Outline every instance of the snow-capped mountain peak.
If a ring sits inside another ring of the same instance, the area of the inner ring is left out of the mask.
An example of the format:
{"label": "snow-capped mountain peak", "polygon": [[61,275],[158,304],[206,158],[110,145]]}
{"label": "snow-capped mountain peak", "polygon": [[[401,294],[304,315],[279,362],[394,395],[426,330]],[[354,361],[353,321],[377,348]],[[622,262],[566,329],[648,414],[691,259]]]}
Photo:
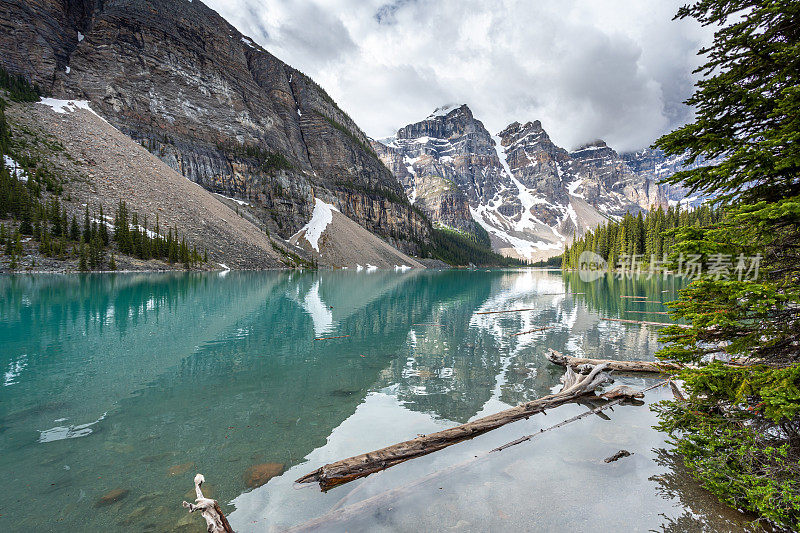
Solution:
{"label": "snow-capped mountain peak", "polygon": [[437,224],[468,233],[477,233],[475,222],[488,231],[494,251],[532,261],[558,254],[572,237],[627,212],[646,210],[655,205],[667,206],[669,200],[666,188],[659,185],[653,172],[637,171],[632,165],[636,158],[620,155],[601,140],[592,141],[570,152],[554,144],[540,121],[514,122],[493,137],[466,105],[447,105],[438,108],[423,120],[401,128],[395,137],[373,143],[378,154],[403,185],[410,199]]}

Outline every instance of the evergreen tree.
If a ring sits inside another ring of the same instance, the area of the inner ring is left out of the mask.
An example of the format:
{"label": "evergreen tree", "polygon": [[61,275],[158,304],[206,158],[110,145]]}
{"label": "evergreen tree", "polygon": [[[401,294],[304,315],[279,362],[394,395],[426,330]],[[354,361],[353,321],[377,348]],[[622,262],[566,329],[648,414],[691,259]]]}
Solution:
{"label": "evergreen tree", "polygon": [[85,243],[82,238],[79,245],[79,270],[84,272],[89,270],[88,261],[88,255]]}
{"label": "evergreen tree", "polygon": [[74,214],[71,221],[70,230],[70,240],[75,241],[79,241],[81,234],[77,219]]}
{"label": "evergreen tree", "polygon": [[100,214],[99,218],[100,220],[100,224],[99,228],[101,240],[102,240],[103,246],[109,246],[110,240],[107,227],[103,209],[102,204],[100,207]]}
{"label": "evergreen tree", "polygon": [[[690,322],[691,328],[666,327],[663,339],[669,344],[658,356],[701,366],[680,372],[689,397],[660,405],[661,428],[671,433],[689,469],[708,489],[733,506],[754,511],[788,529],[800,530],[800,323],[800,142],[800,2],[789,1],[702,0],[681,8],[677,18],[692,18],[717,29],[711,47],[701,52],[707,56],[695,94],[688,101],[696,110],[695,121],[661,138],[656,144],[669,155],[689,153],[689,163],[702,156],[709,160],[721,156],[721,162],[675,174],[669,181],[687,183],[693,192],[716,193],[727,210],[721,221],[710,225],[705,217],[692,227],[684,227],[684,212],[677,213],[671,227],[683,226],[675,232],[674,252],[699,254],[705,262],[717,256],[764,258],[757,274],[728,278],[706,275],[692,283],[673,306],[675,315]],[[705,363],[709,355],[747,359],[748,363],[739,367]]]}
{"label": "evergreen tree", "polygon": [[23,253],[23,246],[21,240],[21,235],[19,231],[17,231],[14,238],[14,242],[13,253],[17,255],[17,256],[21,256]]}
{"label": "evergreen tree", "polygon": [[88,203],[85,208],[83,227],[83,241],[87,242],[91,240],[91,224]]}

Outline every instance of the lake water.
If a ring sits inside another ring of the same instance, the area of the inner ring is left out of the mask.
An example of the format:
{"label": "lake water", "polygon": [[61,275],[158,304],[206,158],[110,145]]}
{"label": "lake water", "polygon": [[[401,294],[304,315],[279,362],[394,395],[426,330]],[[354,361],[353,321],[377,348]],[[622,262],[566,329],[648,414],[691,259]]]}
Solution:
{"label": "lake water", "polygon": [[[600,321],[601,316],[668,322],[666,315],[629,311],[664,311],[661,303],[636,303],[619,295],[646,295],[654,301],[673,300],[680,283],[674,279],[603,279],[588,284],[561,272],[509,271],[289,272],[0,276],[0,531],[205,531],[201,516],[185,512],[179,502],[193,498],[193,475],[204,473],[211,496],[219,500],[237,531],[280,531],[340,509],[338,518],[325,519],[324,531],[742,531],[750,518],[720,504],[691,480],[653,425],[657,420],[647,406],[621,406],[560,428],[465,467],[447,471],[396,496],[382,494],[586,410],[587,406],[567,405],[323,493],[314,485],[294,486],[293,480],[325,463],[458,424],[555,391],[563,371],[544,359],[547,348],[598,358],[651,359],[658,346],[655,327]],[[253,467],[280,474],[253,490],[247,486]],[[641,387],[655,383],[654,377],[618,376],[616,382]],[[608,465],[602,461],[622,448],[634,454]],[[662,387],[647,394],[647,404],[670,396]],[[531,311],[495,314],[477,312],[521,308]],[[511,335],[546,325],[549,331]],[[379,503],[358,506],[358,502],[375,496]]]}

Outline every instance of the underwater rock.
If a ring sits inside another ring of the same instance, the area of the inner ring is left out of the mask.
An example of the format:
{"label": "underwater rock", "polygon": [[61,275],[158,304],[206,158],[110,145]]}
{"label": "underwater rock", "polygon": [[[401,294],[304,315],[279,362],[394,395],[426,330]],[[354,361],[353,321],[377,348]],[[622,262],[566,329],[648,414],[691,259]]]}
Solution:
{"label": "underwater rock", "polygon": [[186,473],[196,465],[192,462],[182,464],[176,465],[169,468],[168,473],[169,476],[181,475]]}
{"label": "underwater rock", "polygon": [[619,451],[611,456],[605,459],[604,462],[607,463],[613,462],[625,457],[632,455],[632,453],[624,449]]}
{"label": "underwater rock", "polygon": [[261,464],[254,465],[245,472],[244,478],[246,486],[251,489],[259,487],[267,483],[270,479],[283,473],[284,469],[284,464],[280,463],[263,463]]}
{"label": "underwater rock", "polygon": [[97,507],[106,506],[116,502],[126,497],[129,493],[129,489],[116,488],[106,493],[96,502],[95,506]]}

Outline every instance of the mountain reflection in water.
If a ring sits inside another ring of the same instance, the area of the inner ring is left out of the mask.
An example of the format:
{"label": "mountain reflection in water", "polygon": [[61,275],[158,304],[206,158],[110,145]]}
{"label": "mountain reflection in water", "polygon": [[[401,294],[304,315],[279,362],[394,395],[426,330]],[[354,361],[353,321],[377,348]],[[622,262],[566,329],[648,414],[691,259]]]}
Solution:
{"label": "mountain reflection in water", "polygon": [[[655,300],[673,300],[681,283],[673,278],[603,279],[587,284],[568,272],[502,271],[316,272],[230,272],[226,274],[142,274],[0,276],[0,366],[4,377],[0,407],[0,470],[14,507],[0,512],[3,531],[62,530],[202,530],[202,519],[181,509],[180,500],[191,498],[193,474],[203,472],[212,497],[219,499],[237,531],[276,531],[322,515],[341,500],[344,506],[416,479],[585,410],[574,404],[520,422],[327,493],[293,487],[293,480],[321,464],[461,423],[549,393],[563,372],[543,359],[546,348],[592,357],[650,360],[658,346],[655,328],[600,321],[600,317],[632,318],[629,310],[660,311],[663,306],[633,302],[619,295],[645,294]],[[612,528],[622,531],[693,529],[726,531],[743,527],[743,517],[708,498],[684,499],[680,489],[663,481],[674,474],[691,494],[703,494],[674,461],[664,463],[664,436],[650,428],[656,419],[646,407],[620,407],[609,413],[610,422],[594,416],[504,452],[495,459],[441,478],[393,504],[330,526],[330,530],[410,531],[455,529],[460,531]],[[253,471],[285,472],[252,490]],[[635,454],[608,466],[601,459],[624,447]],[[652,383],[652,378],[622,377],[618,381],[638,386]],[[476,313],[521,308],[531,311],[491,314]],[[516,336],[512,334],[546,326],[552,329]],[[667,392],[654,391],[647,401],[662,399]],[[638,313],[635,320],[653,320]]]}

